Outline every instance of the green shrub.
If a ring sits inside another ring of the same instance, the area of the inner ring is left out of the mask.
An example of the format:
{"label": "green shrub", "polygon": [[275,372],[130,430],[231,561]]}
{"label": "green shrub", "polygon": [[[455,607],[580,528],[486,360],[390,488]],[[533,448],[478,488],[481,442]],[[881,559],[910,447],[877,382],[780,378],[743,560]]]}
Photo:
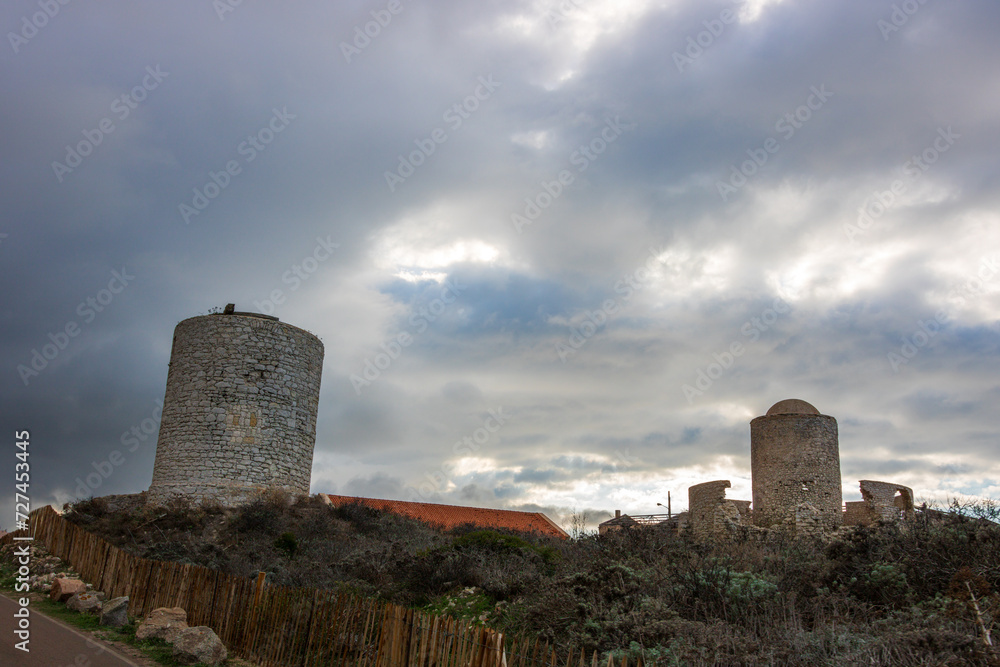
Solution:
{"label": "green shrub", "polygon": [[494,530],[475,530],[459,537],[452,542],[452,548],[459,549],[477,549],[500,554],[529,553],[537,554],[545,563],[551,565],[558,561],[560,556],[558,551],[550,546],[533,544],[522,538],[515,535],[502,533]]}
{"label": "green shrub", "polygon": [[289,559],[293,559],[298,548],[298,543],[294,534],[290,532],[284,532],[275,540],[274,544],[275,548],[286,553]]}

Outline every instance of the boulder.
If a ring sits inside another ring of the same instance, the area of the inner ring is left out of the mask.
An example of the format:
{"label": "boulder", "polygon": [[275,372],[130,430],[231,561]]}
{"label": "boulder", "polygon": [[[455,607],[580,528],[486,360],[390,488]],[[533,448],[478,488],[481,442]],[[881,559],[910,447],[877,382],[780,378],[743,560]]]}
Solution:
{"label": "boulder", "polygon": [[101,598],[96,594],[88,592],[77,593],[67,600],[66,604],[67,608],[71,609],[78,612],[83,612],[100,613],[101,609]]}
{"label": "boulder", "polygon": [[172,608],[158,608],[153,610],[146,619],[139,624],[136,631],[136,638],[141,640],[153,637],[165,640],[170,643],[174,642],[181,631],[188,628],[185,609],[178,607]]}
{"label": "boulder", "polygon": [[49,594],[51,599],[60,602],[65,602],[77,593],[86,593],[86,586],[82,580],[66,578],[54,578]]}
{"label": "boulder", "polygon": [[103,603],[100,618],[100,625],[104,626],[121,627],[128,623],[127,614],[129,598],[125,597],[119,597]]}
{"label": "boulder", "polygon": [[226,648],[213,630],[206,626],[197,626],[181,630],[174,641],[173,658],[181,664],[192,665],[200,662],[213,666],[218,665],[227,659],[228,655]]}

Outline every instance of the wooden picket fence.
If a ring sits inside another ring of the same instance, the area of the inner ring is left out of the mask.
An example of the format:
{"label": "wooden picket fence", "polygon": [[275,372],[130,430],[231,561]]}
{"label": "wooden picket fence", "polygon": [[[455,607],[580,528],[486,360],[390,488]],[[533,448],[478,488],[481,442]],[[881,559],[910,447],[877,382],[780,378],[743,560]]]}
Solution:
{"label": "wooden picket fence", "polygon": [[562,657],[547,642],[510,637],[483,626],[472,626],[450,617],[426,613],[377,600],[329,590],[266,586],[261,576],[256,581],[193,565],[150,560],[130,554],[65,519],[49,506],[32,512],[28,529],[0,537],[0,545],[29,534],[46,545],[48,551],[69,563],[96,590],[104,591],[109,598],[129,596],[129,614],[140,619],[158,607],[180,607],[186,610],[189,626],[211,626],[232,654],[267,667],[310,667],[322,665],[347,665],[361,667],[593,667],[630,667],[626,661],[599,660],[598,653],[574,652]]}

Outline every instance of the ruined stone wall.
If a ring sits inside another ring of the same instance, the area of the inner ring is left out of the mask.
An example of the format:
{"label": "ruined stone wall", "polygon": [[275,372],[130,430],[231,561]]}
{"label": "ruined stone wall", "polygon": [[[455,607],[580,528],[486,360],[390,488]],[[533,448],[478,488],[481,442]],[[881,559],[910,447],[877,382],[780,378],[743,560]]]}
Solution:
{"label": "ruined stone wall", "polygon": [[751,423],[751,457],[754,525],[762,527],[792,526],[796,524],[797,508],[804,503],[819,512],[818,522],[828,530],[834,530],[842,524],[842,498],[837,421],[833,417],[817,414],[771,414],[770,410],[768,415],[756,418]]}
{"label": "ruined stone wall", "polygon": [[727,502],[731,504],[736,508],[742,523],[749,525],[752,521],[751,501],[747,500],[740,500],[728,499]]}
{"label": "ruined stone wall", "polygon": [[700,538],[715,537],[731,534],[734,528],[741,525],[744,511],[749,512],[749,501],[738,501],[725,499],[725,489],[732,487],[729,480],[717,480],[696,485],[688,488],[689,501],[688,520],[695,536]]}
{"label": "ruined stone wall", "polygon": [[914,518],[913,492],[911,488],[893,483],[869,480],[860,480],[860,488],[863,500],[847,503],[847,511],[844,518],[845,525],[873,525],[881,521],[891,521],[908,520]]}
{"label": "ruined stone wall", "polygon": [[149,499],[158,502],[180,495],[198,499],[215,499],[227,504],[243,501],[258,490],[277,485],[297,494],[309,492],[324,348],[319,338],[304,330],[261,316],[241,313],[200,316],[184,320],[176,326]]}
{"label": "ruined stone wall", "polygon": [[879,520],[892,521],[912,518],[914,513],[913,500],[913,492],[911,488],[893,483],[869,480],[860,480],[860,489],[864,500]]}
{"label": "ruined stone wall", "polygon": [[843,519],[843,526],[871,525],[876,520],[873,516],[869,505],[864,501],[853,501],[845,503],[845,511]]}
{"label": "ruined stone wall", "polygon": [[787,525],[794,529],[794,533],[798,537],[808,536],[821,537],[829,533],[829,521],[818,509],[809,503],[802,503],[794,508],[794,515],[792,519]]}

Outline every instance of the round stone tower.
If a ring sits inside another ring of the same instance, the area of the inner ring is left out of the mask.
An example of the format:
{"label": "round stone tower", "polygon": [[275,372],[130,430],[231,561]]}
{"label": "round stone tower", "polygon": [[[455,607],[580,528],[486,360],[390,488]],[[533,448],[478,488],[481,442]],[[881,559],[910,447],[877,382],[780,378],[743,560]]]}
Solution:
{"label": "round stone tower", "polygon": [[842,524],[842,495],[839,453],[838,426],[835,418],[820,414],[817,409],[805,401],[791,399],[778,402],[768,410],[766,415],[751,420],[751,460],[754,524],[763,527],[796,527],[797,523],[811,522],[823,530],[834,530]]}
{"label": "round stone tower", "polygon": [[266,315],[236,312],[230,304],[223,313],[189,318],[179,323],[175,329],[149,499],[157,503],[178,495],[198,500],[211,498],[228,505],[244,501],[256,491],[274,486],[304,494],[309,492],[324,348],[317,336]]}

